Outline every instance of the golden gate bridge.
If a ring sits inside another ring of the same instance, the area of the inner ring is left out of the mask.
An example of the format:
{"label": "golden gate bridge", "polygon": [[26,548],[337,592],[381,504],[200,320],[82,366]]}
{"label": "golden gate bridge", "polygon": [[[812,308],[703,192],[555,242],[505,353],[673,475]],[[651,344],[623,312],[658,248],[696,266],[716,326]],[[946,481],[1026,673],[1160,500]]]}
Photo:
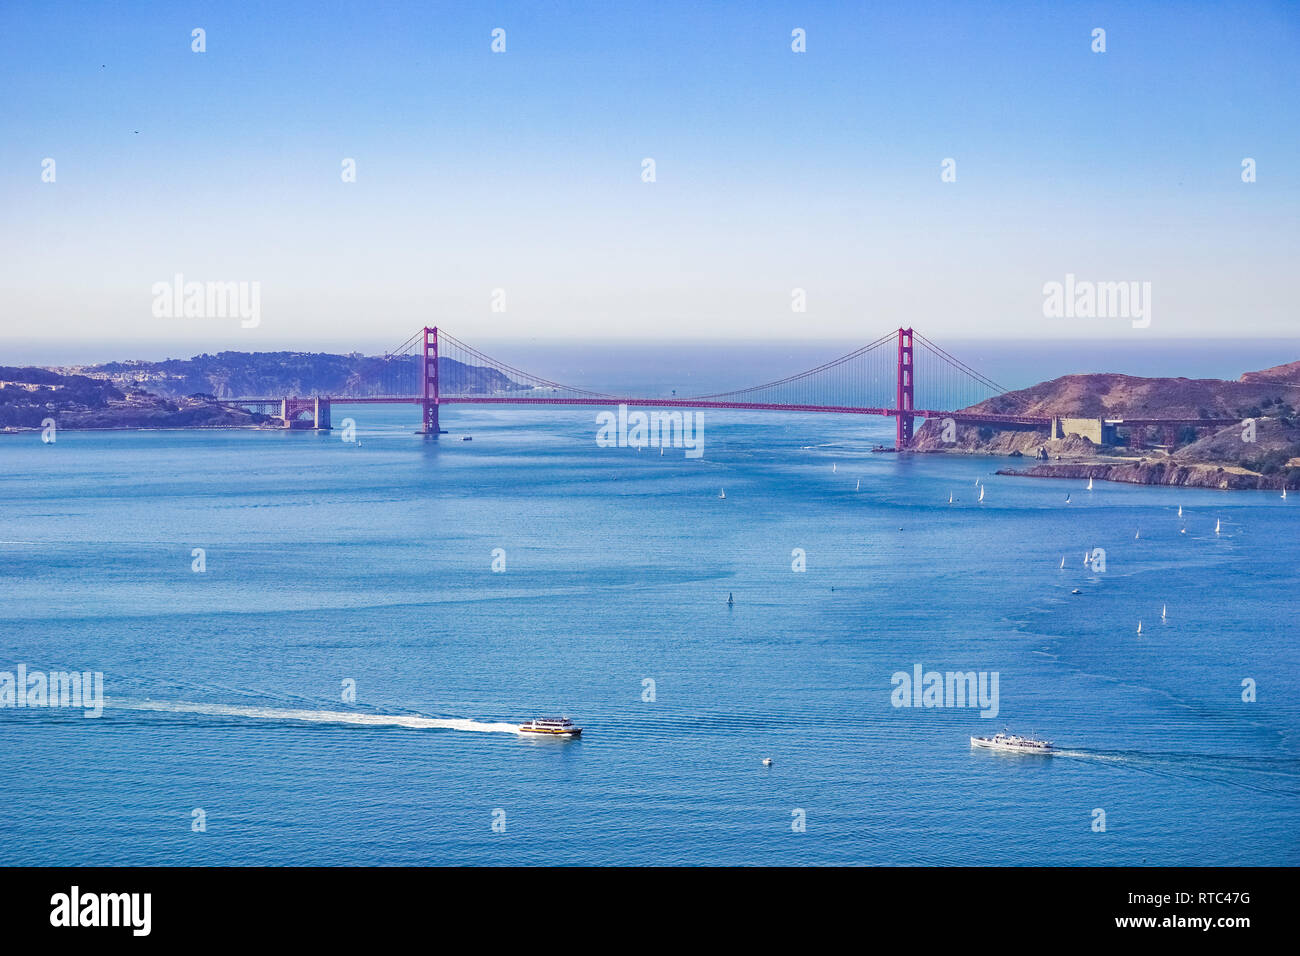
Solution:
{"label": "golden gate bridge", "polygon": [[948,418],[961,423],[984,423],[1006,427],[1047,427],[1050,418],[962,411],[1006,390],[912,329],[900,327],[855,350],[803,372],[745,388],[687,397],[615,394],[562,384],[504,363],[434,327],[424,327],[384,357],[376,372],[350,381],[344,393],[309,397],[248,397],[229,400],[228,404],[264,410],[276,409],[289,426],[296,422],[329,429],[330,404],[416,404],[422,408],[422,433],[437,436],[440,432],[440,408],[451,405],[620,405],[662,408],[723,409],[892,416],[896,422],[896,449],[905,449],[912,440],[915,418]]}
{"label": "golden gate bridge", "polygon": [[[306,397],[250,397],[227,400],[226,404],[264,411],[282,418],[286,425],[330,429],[330,404],[413,404],[422,407],[422,434],[440,435],[440,408],[451,405],[624,405],[633,407],[755,410],[784,412],[854,414],[893,417],[896,423],[895,450],[905,450],[912,442],[915,418],[940,419],[1012,430],[1056,428],[1052,417],[992,412],[971,408],[1008,391],[911,328],[900,327],[855,350],[810,369],[780,379],[743,388],[687,397],[615,394],[562,384],[506,364],[434,327],[424,327],[351,380],[341,393]],[[1140,446],[1146,426],[1222,427],[1236,421],[1224,419],[1112,419],[1107,424],[1128,426],[1131,445]]]}

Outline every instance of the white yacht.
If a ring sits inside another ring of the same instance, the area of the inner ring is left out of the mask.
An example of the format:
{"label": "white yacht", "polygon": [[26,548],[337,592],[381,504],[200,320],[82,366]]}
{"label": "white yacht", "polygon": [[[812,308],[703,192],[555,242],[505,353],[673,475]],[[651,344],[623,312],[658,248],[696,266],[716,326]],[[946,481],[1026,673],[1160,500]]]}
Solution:
{"label": "white yacht", "polygon": [[1003,751],[1049,755],[1053,753],[1052,742],[1032,737],[1026,737],[1006,732],[1000,732],[991,737],[970,737],[971,746]]}

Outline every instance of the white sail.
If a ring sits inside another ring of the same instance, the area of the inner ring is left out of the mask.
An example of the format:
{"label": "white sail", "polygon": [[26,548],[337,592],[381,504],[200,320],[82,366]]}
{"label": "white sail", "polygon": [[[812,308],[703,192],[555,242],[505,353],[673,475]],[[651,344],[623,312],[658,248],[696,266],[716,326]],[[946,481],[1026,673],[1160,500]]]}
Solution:
{"label": "white sail", "polygon": [[859,491],[860,489],[860,478],[859,478],[855,487],[855,491]]}
{"label": "white sail", "polygon": [[725,488],[720,490],[719,498],[721,499],[725,499],[726,497],[725,492]]}
{"label": "white sail", "polygon": [[980,490],[979,498],[978,500],[982,502],[984,499],[985,488],[981,485]]}
{"label": "white sail", "polygon": [[1183,515],[1183,509],[1181,505],[1180,505],[1178,509],[1178,516],[1181,518]]}
{"label": "white sail", "polygon": [[833,463],[832,469],[834,474],[837,470],[837,464]]}
{"label": "white sail", "polygon": [[1088,481],[1087,490],[1093,490],[1093,478],[1090,476]]}
{"label": "white sail", "polygon": [[1060,569],[1063,570],[1065,565],[1065,557],[1063,556],[1061,560]]}
{"label": "white sail", "polygon": [[1135,540],[1140,539],[1140,529],[1135,530]]}
{"label": "white sail", "polygon": [[1216,519],[1216,524],[1215,531],[1216,535],[1220,533],[1221,525],[1221,521],[1218,519]]}
{"label": "white sail", "polygon": [[1137,629],[1137,633],[1139,636],[1142,632],[1142,625],[1141,621],[1139,621]]}
{"label": "white sail", "polygon": [[1167,616],[1167,605],[1162,605],[1162,612],[1161,617],[1162,621],[1166,620]]}
{"label": "white sail", "polygon": [[953,503],[953,496],[951,492],[950,491],[950,495],[948,501],[949,504]]}

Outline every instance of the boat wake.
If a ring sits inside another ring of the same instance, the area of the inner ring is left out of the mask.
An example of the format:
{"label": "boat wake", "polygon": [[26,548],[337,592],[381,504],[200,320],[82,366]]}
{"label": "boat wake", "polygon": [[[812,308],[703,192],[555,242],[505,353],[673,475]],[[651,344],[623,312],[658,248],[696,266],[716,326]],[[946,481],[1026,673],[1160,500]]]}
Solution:
{"label": "boat wake", "polygon": [[1291,759],[1230,758],[1205,754],[1157,753],[1134,751],[1103,751],[1080,749],[1054,751],[1054,755],[1079,758],[1109,764],[1116,764],[1124,769],[1172,779],[1191,779],[1232,788],[1266,794],[1300,796],[1300,767]]}
{"label": "boat wake", "polygon": [[209,704],[168,701],[110,699],[104,702],[107,709],[288,721],[376,727],[401,727],[415,729],[455,730],[459,731],[519,734],[518,725],[514,723],[480,721],[463,718],[435,718],[416,715],[396,715],[304,709],[289,709],[239,705]]}

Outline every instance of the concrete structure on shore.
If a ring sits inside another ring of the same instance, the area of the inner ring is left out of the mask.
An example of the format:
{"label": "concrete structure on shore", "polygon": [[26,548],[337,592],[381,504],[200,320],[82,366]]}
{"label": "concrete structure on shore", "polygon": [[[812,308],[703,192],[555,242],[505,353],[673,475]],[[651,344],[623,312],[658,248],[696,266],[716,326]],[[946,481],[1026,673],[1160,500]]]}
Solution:
{"label": "concrete structure on shore", "polygon": [[1098,445],[1117,445],[1116,424],[1099,418],[1084,418],[1052,417],[1050,438],[1056,440],[1065,438],[1071,434],[1086,438]]}

